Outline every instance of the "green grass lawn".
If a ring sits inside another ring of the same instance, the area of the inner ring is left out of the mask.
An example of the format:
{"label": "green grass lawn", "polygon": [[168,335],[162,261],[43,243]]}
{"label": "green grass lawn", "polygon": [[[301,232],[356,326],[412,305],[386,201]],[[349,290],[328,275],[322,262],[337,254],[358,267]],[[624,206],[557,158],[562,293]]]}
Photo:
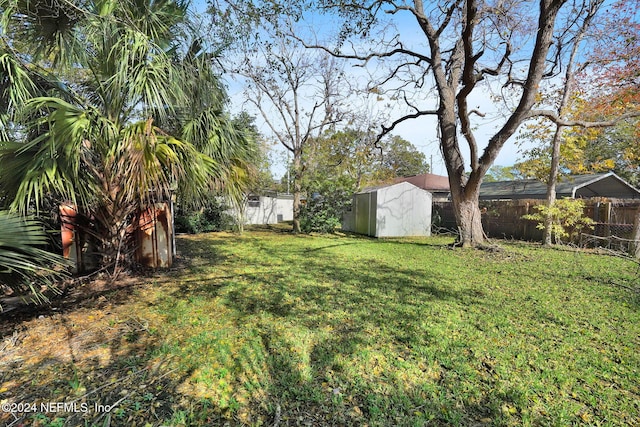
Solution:
{"label": "green grass lawn", "polygon": [[[640,421],[640,306],[637,295],[615,284],[637,287],[638,273],[636,264],[611,256],[544,248],[537,245],[501,242],[502,251],[450,249],[451,239],[376,240],[347,236],[299,236],[255,230],[241,236],[221,233],[179,238],[178,247],[187,265],[132,288],[124,299],[114,291],[100,309],[87,307],[78,310],[120,333],[110,344],[108,358],[88,363],[58,359],[58,363],[14,366],[26,377],[45,383],[66,374],[49,400],[75,395],[89,402],[101,393],[85,395],[102,384],[111,405],[121,396],[117,409],[106,414],[30,415],[42,425],[64,425],[78,419],[102,425],[214,425],[367,425],[371,426],[476,425],[638,425]],[[122,386],[123,378],[134,378],[133,386]]]}

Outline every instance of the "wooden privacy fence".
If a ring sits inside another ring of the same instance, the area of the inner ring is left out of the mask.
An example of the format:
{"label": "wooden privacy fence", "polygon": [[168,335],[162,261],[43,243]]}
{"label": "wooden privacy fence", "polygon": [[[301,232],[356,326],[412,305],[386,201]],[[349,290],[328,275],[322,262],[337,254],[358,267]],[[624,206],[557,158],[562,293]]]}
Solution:
{"label": "wooden privacy fence", "polygon": [[[542,241],[542,231],[536,227],[537,222],[521,218],[525,215],[537,213],[536,205],[544,204],[545,200],[533,199],[519,200],[479,201],[482,214],[482,221],[485,232],[489,237],[535,241]],[[591,235],[605,239],[621,240],[630,239],[635,215],[640,206],[640,200],[610,200],[584,199],[585,206],[584,215],[595,222]],[[433,209],[433,219],[434,227],[452,230],[457,229],[452,202],[434,202]]]}

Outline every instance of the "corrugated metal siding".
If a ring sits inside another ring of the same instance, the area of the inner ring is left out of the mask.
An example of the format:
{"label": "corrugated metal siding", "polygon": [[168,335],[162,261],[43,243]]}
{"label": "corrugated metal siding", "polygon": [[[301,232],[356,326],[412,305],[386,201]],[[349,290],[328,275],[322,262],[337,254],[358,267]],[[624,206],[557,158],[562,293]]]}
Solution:
{"label": "corrugated metal siding", "polygon": [[410,183],[403,182],[388,186],[372,187],[362,192],[355,194],[353,198],[352,211],[344,217],[343,229],[370,236],[379,237],[424,236],[430,235],[431,221],[432,197],[430,193],[417,187]]}
{"label": "corrugated metal siding", "polygon": [[376,217],[377,224],[376,237],[426,236],[430,235],[431,223],[432,197],[430,193],[417,187],[410,183],[403,182],[398,184],[377,190]]}
{"label": "corrugated metal siding", "polygon": [[[370,216],[371,212],[370,193],[355,194],[354,200],[355,222],[354,231],[359,234],[370,235]],[[375,224],[375,217],[374,222]]]}

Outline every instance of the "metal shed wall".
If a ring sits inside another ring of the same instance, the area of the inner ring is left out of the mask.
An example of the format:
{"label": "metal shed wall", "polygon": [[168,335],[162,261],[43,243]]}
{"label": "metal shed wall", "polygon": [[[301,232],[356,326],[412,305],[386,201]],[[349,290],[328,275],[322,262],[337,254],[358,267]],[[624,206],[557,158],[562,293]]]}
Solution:
{"label": "metal shed wall", "polygon": [[404,182],[377,190],[376,223],[375,237],[429,236],[431,231],[432,194],[409,183]]}
{"label": "metal shed wall", "polygon": [[138,262],[147,267],[158,268],[166,268],[171,267],[173,259],[173,222],[172,218],[171,207],[169,203],[157,203],[138,214],[138,222],[135,235],[136,237],[137,248],[136,255]]}
{"label": "metal shed wall", "polygon": [[375,192],[369,192],[367,193],[359,193],[354,196],[355,225],[354,229],[355,233],[372,236],[375,236],[376,224],[376,216],[375,211],[377,196]]}
{"label": "metal shed wall", "polygon": [[283,195],[279,195],[276,199],[276,203],[277,205],[276,209],[277,211],[278,221],[293,221],[293,196]]}
{"label": "metal shed wall", "polygon": [[372,189],[354,195],[351,214],[345,215],[343,229],[365,235],[376,237],[430,236],[431,227],[432,194],[409,183],[404,182],[396,184]]}

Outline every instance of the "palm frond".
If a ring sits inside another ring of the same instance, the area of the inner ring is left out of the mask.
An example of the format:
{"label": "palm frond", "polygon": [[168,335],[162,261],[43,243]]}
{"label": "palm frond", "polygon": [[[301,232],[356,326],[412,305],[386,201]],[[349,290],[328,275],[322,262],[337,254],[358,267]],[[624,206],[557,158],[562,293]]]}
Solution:
{"label": "palm frond", "polygon": [[0,47],[0,141],[9,141],[15,122],[15,118],[21,105],[22,105],[36,92],[37,86],[33,81],[29,72],[19,60],[12,53],[5,51]]}
{"label": "palm frond", "polygon": [[128,196],[127,203],[134,203],[141,207],[146,204],[154,202],[154,198],[168,199],[178,184],[195,198],[199,197],[199,188],[204,188],[215,167],[213,160],[197,150],[193,144],[179,140],[166,134],[152,124],[152,119],[126,127],[123,134],[121,150],[114,165],[116,169],[111,175],[122,177],[121,187]]}
{"label": "palm frond", "polygon": [[11,170],[11,174],[3,177],[0,186],[12,199],[11,207],[25,214],[34,204],[37,208],[46,195],[52,193],[57,194],[64,199],[86,202],[91,199],[95,189],[87,171],[81,167],[82,152],[90,142],[92,128],[96,123],[91,114],[58,98],[41,97],[32,99],[26,103],[23,113],[32,118],[27,122],[27,128],[32,131],[32,138],[22,143],[8,143],[0,148],[0,169]]}
{"label": "palm frond", "polygon": [[164,48],[166,48],[175,37],[176,27],[183,23],[186,16],[187,10],[188,2],[184,1],[158,0],[124,0],[129,3],[127,7],[120,7],[116,12],[118,18],[122,20],[126,26],[134,28]]}
{"label": "palm frond", "polygon": [[[132,29],[128,29],[121,34],[119,40],[112,46],[107,59],[107,63],[117,63],[117,68],[110,78],[106,81],[104,87],[113,109],[121,113],[141,113],[146,116],[148,110],[158,111],[162,114],[172,109],[174,104],[184,102],[183,95],[177,83],[179,79],[171,59],[152,41],[143,34]],[[132,116],[126,115],[121,117],[121,121],[126,123]]]}
{"label": "palm frond", "polygon": [[[92,222],[106,265],[120,257],[120,246],[126,237],[136,210],[160,198],[165,199],[177,189],[182,199],[198,203],[207,198],[213,189],[239,197],[251,176],[255,145],[224,113],[227,97],[213,67],[213,56],[202,48],[203,34],[191,34],[186,12],[188,0],[89,0],[83,1],[31,0],[0,0],[0,44],[6,39],[9,56],[0,58],[0,84],[8,78],[20,77],[25,84],[9,88],[14,92],[0,99],[0,133],[0,197],[8,199],[11,207],[25,213],[34,207],[40,208],[45,198],[75,203],[82,211],[93,213]],[[37,90],[31,90],[26,75],[15,74],[38,69],[42,79],[34,82]],[[83,54],[70,55],[81,41]],[[9,125],[15,127],[14,138],[7,138]],[[76,58],[71,67],[61,68],[70,58]],[[28,65],[20,69],[20,60]]]}
{"label": "palm frond", "polygon": [[46,0],[39,1],[19,0],[3,0],[0,4],[0,9],[3,10],[2,27],[13,33],[13,38],[18,41],[20,50],[28,46],[33,48],[28,53],[36,60],[44,59],[51,62],[54,66],[59,65],[69,66],[77,62],[83,56],[85,44],[81,38],[81,34],[77,30],[87,18],[87,12],[79,7],[81,2]]}
{"label": "palm frond", "polygon": [[221,114],[215,109],[209,109],[202,112],[184,124],[183,135],[184,140],[193,142],[197,149],[214,160],[216,168],[211,173],[209,190],[222,193],[234,199],[240,200],[250,185],[252,173],[255,167],[258,152],[257,147],[250,135],[237,127],[228,116]]}
{"label": "palm frond", "polygon": [[0,221],[3,225],[3,231],[0,237],[0,284],[8,287],[16,293],[30,292],[37,301],[47,300],[41,292],[41,286],[51,286],[66,275],[65,269],[70,263],[59,255],[47,251],[43,249],[48,243],[48,237],[41,224],[33,218],[25,218],[0,210]]}
{"label": "palm frond", "polygon": [[33,81],[29,72],[26,68],[15,56],[8,52],[0,50],[0,109],[4,110],[15,109],[30,98],[36,91],[36,85]]}

